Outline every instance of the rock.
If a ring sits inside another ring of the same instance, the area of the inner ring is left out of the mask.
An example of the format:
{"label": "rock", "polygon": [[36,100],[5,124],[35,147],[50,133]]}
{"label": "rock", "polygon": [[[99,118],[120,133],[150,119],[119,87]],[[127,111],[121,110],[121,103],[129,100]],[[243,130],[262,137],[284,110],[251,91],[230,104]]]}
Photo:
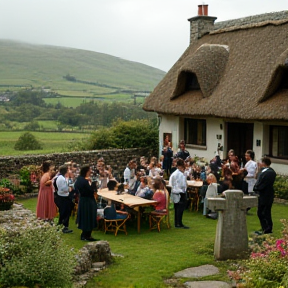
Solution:
{"label": "rock", "polygon": [[105,262],[109,265],[112,261],[112,259],[110,247],[108,242],[106,241],[98,241],[96,242],[91,242],[87,243],[84,247],[88,250],[91,256],[91,259],[93,263],[96,262]]}
{"label": "rock", "polygon": [[96,262],[92,264],[93,269],[94,268],[98,268],[102,269],[105,268],[106,264],[105,262]]}
{"label": "rock", "polygon": [[219,273],[219,269],[216,267],[212,265],[201,265],[203,266],[189,268],[185,269],[174,274],[175,277],[180,278],[197,278],[207,276],[214,275]]}
{"label": "rock", "polygon": [[229,284],[225,282],[219,281],[195,281],[191,282],[188,282],[184,283],[185,286],[189,288],[229,288],[233,287]]}

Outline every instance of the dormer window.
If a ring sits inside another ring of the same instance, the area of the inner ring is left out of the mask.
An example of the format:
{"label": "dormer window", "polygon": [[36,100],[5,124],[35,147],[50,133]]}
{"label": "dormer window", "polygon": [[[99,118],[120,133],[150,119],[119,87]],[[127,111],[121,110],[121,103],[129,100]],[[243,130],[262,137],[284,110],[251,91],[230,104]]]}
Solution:
{"label": "dormer window", "polygon": [[285,63],[285,65],[281,65],[277,67],[277,68],[274,72],[267,86],[267,89],[264,95],[260,101],[258,102],[262,102],[273,96],[273,95],[282,90],[287,90],[288,88],[288,67]]}
{"label": "dormer window", "polygon": [[196,75],[193,73],[186,72],[186,82],[185,89],[186,91],[184,92],[195,90],[200,90],[200,86]]}
{"label": "dormer window", "polygon": [[228,61],[229,55],[229,48],[227,45],[213,44],[202,44],[197,50],[180,68],[178,72],[177,82],[170,98],[172,100],[188,92],[192,96],[205,98],[211,96],[219,83],[221,79],[224,74],[225,68]]}

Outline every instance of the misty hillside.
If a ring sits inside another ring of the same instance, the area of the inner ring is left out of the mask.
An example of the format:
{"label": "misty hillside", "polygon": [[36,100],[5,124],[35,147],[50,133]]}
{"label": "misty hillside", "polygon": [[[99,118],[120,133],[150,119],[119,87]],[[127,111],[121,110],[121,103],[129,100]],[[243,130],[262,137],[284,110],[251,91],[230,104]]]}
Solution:
{"label": "misty hillside", "polygon": [[[142,64],[125,60],[112,56],[100,53],[77,49],[52,46],[35,45],[12,41],[4,40],[0,40],[0,87],[2,91],[6,89],[17,89],[18,86],[27,87],[43,87],[48,88],[60,94],[65,95],[71,94],[71,91],[93,92],[95,94],[112,92],[118,89],[146,90],[151,91],[165,75],[164,71]],[[63,78],[65,75],[70,75],[81,81],[75,83]],[[91,82],[93,85],[86,84]]]}

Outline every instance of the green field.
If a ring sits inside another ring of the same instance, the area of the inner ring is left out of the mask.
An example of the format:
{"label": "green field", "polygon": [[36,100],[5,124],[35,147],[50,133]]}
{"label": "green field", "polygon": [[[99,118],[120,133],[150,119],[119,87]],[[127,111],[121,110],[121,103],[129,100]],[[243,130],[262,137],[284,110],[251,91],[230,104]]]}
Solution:
{"label": "green field", "polygon": [[57,132],[31,132],[41,143],[43,146],[43,150],[24,151],[20,151],[14,150],[14,146],[18,138],[26,131],[8,132],[0,132],[0,156],[16,155],[33,154],[44,154],[49,153],[62,152],[66,149],[68,144],[87,138],[90,134],[79,133]]}
{"label": "green field", "polygon": [[[47,105],[48,104],[52,104],[54,105],[59,103],[66,107],[72,107],[74,108],[80,106],[80,104],[89,102],[90,101],[96,101],[115,102],[115,101],[119,102],[123,102],[127,103],[128,102],[132,103],[133,101],[130,94],[111,94],[109,95],[99,95],[95,96],[91,95],[86,97],[81,96],[79,97],[76,96],[68,97],[44,98],[43,98]],[[137,99],[137,103],[143,103],[143,99],[145,98],[139,98],[141,99]]]}
{"label": "green field", "polygon": [[[49,89],[62,95],[79,96],[93,96],[94,94],[109,93],[123,89],[130,89],[138,91],[152,91],[154,88],[164,76],[166,73],[160,70],[140,63],[129,61],[106,54],[77,49],[39,45],[32,45],[24,43],[5,40],[0,40],[0,91],[4,91],[8,89],[12,91],[17,91],[22,88],[29,87]],[[93,82],[94,84],[67,81],[62,77],[68,74],[76,78],[77,80]]]}

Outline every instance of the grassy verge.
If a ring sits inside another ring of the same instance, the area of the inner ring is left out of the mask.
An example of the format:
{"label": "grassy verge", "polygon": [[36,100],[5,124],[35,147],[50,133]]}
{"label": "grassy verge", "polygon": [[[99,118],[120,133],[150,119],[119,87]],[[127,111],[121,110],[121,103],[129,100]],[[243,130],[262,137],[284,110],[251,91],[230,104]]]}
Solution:
{"label": "grassy verge", "polygon": [[9,132],[5,132],[0,132],[0,145],[1,149],[0,152],[0,156],[16,155],[33,154],[44,154],[49,153],[62,152],[67,146],[71,142],[86,138],[90,134],[76,133],[68,133],[58,132],[60,133],[55,132],[51,133],[47,132],[31,132],[43,145],[43,150],[24,151],[20,151],[14,150],[14,145],[18,139],[25,131]]}
{"label": "grassy verge", "polygon": [[[115,263],[110,266],[87,284],[88,288],[96,287],[111,288],[144,287],[142,288],[166,287],[163,280],[172,277],[175,272],[190,267],[194,267],[206,264],[212,264],[218,266],[221,274],[209,277],[205,277],[205,280],[219,280],[228,281],[226,271],[229,267],[231,261],[224,261],[218,262],[214,260],[213,251],[215,232],[217,221],[205,218],[200,212],[191,212],[186,210],[184,213],[184,224],[190,226],[189,230],[176,229],[163,227],[160,233],[153,231],[149,231],[147,222],[142,221],[140,234],[136,233],[136,222],[130,222],[128,226],[128,235],[120,233],[116,237],[112,234],[105,234],[101,231],[94,231],[92,235],[95,238],[108,241],[113,252],[125,256],[122,258],[116,258]],[[280,236],[281,224],[279,220],[283,218],[287,215],[288,207],[280,204],[273,204],[272,214],[274,223],[274,236]],[[81,248],[85,243],[80,241],[80,232],[76,226],[73,217],[70,221],[70,226],[75,232],[69,235],[62,235],[68,244],[77,249]],[[260,226],[256,212],[256,208],[252,208],[247,218],[248,233],[258,230]],[[37,200],[35,198],[21,201],[27,209],[35,210]],[[171,215],[171,225],[173,222],[173,215]],[[182,283],[188,279],[182,279]]]}

